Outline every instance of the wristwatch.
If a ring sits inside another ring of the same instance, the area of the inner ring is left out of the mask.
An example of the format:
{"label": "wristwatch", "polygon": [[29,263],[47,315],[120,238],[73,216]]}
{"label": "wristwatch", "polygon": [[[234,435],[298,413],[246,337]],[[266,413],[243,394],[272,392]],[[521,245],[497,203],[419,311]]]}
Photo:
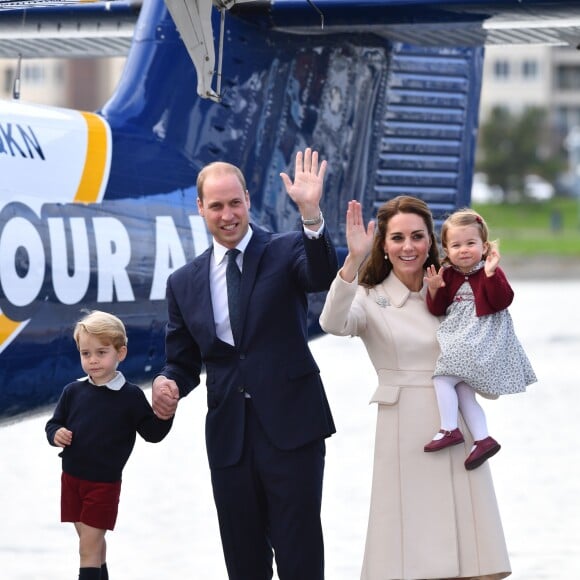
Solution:
{"label": "wristwatch", "polygon": [[319,211],[319,215],[318,216],[314,218],[306,219],[305,218],[301,216],[301,220],[303,225],[306,226],[312,226],[320,224],[323,220],[323,216],[322,211]]}

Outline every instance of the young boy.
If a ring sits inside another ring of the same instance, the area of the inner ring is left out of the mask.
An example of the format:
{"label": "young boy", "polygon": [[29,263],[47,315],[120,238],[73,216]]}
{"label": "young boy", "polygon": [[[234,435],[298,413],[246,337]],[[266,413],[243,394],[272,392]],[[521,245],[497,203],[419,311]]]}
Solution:
{"label": "young boy", "polygon": [[74,523],[79,539],[80,565],[79,580],[107,580],[105,530],[113,530],[117,516],[123,469],[133,449],[137,433],[149,442],[160,442],[171,429],[173,419],[161,420],[154,413],[141,388],[127,381],[117,367],[127,354],[127,338],[124,324],[116,316],[100,311],[92,311],[76,324],[73,336],[80,354],[82,369],[89,375],[65,386],[52,416],[45,428],[49,444],[62,448],[61,507],[61,521]]}

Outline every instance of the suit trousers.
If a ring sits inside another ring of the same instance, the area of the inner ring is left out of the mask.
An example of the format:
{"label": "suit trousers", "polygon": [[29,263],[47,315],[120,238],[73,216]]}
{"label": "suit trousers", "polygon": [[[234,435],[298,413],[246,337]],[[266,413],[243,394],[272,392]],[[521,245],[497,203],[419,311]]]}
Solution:
{"label": "suit trousers", "polygon": [[325,440],[321,439],[294,450],[280,450],[273,446],[263,429],[252,405],[250,398],[245,400],[245,431],[242,457],[237,464],[223,468],[214,468],[211,473],[214,498],[217,509],[222,543],[229,580],[270,580],[273,576],[273,556],[274,554],[279,580],[324,580],[324,554],[322,528],[320,517],[323,475],[325,459]]}

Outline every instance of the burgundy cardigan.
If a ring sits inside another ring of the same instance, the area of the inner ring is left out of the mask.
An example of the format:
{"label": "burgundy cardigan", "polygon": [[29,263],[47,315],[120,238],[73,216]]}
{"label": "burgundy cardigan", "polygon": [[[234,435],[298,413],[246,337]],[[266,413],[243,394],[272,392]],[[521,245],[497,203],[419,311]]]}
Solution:
{"label": "burgundy cardigan", "polygon": [[503,271],[498,266],[493,276],[487,278],[483,267],[475,272],[468,274],[463,274],[451,267],[446,267],[443,272],[444,287],[439,288],[433,300],[427,291],[427,305],[429,310],[433,315],[440,316],[445,314],[448,306],[452,303],[456,293],[466,279],[470,284],[474,295],[476,312],[477,316],[489,315],[507,308],[513,300],[514,293]]}

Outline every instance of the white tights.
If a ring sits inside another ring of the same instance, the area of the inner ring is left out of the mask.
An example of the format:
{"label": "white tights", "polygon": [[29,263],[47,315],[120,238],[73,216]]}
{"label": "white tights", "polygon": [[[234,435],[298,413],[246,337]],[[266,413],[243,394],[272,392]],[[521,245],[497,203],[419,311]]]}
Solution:
{"label": "white tights", "polygon": [[460,411],[475,441],[483,439],[488,436],[486,417],[483,409],[476,399],[475,392],[471,386],[458,377],[452,376],[437,376],[433,379],[441,420],[441,429],[452,430],[458,428],[458,410]]}

